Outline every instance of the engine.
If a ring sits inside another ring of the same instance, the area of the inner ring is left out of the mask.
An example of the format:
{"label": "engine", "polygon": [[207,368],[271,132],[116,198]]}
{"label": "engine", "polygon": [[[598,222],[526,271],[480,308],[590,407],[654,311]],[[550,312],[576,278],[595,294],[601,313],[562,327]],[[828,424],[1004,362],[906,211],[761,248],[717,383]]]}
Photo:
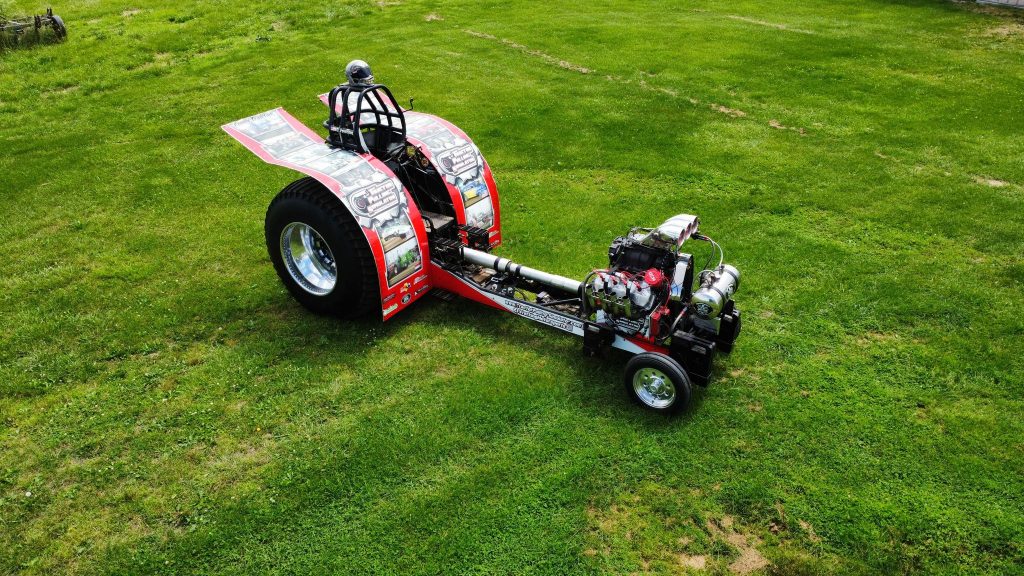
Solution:
{"label": "engine", "polygon": [[665,281],[663,274],[657,268],[651,268],[641,274],[635,274],[626,270],[607,270],[595,271],[591,280],[585,285],[585,289],[588,305],[591,309],[603,311],[613,316],[635,319],[649,315],[664,299],[662,294]]}
{"label": "engine", "polygon": [[721,248],[711,239],[698,233],[698,220],[696,216],[678,214],[655,229],[634,228],[627,235],[615,239],[609,248],[609,268],[592,271],[583,284],[583,296],[588,310],[597,312],[598,321],[610,322],[653,340],[669,336],[676,325],[687,317],[691,317],[701,326],[714,331],[717,325],[714,320],[726,307],[739,285],[739,272],[735,267],[719,262],[717,268],[704,270],[699,275],[695,292],[694,256],[679,251],[686,240],[691,238],[711,243],[714,251],[712,257],[721,253]]}

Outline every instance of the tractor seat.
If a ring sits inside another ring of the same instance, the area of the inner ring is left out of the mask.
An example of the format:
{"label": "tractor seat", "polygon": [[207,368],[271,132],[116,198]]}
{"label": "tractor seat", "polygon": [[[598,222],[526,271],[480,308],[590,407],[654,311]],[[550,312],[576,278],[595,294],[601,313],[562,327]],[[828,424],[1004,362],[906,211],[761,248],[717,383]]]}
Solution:
{"label": "tractor seat", "polygon": [[406,145],[406,141],[401,131],[393,127],[373,124],[374,125],[363,125],[361,131],[362,137],[370,153],[379,159],[383,160],[387,160],[395,157],[403,151]]}

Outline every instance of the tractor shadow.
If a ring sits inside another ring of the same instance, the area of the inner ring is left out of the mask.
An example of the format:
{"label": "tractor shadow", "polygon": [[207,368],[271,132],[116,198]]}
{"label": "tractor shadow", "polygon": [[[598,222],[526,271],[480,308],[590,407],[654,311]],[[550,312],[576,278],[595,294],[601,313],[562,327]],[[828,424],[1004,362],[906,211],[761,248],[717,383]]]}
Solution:
{"label": "tractor shadow", "polygon": [[[533,349],[557,362],[560,370],[569,370],[574,386],[566,390],[564,401],[576,404],[583,413],[599,418],[613,418],[628,426],[650,431],[671,430],[688,423],[702,408],[715,383],[715,375],[725,370],[728,356],[720,356],[716,359],[711,382],[707,387],[693,384],[689,405],[680,412],[672,415],[654,413],[635,403],[625,388],[624,370],[631,354],[610,348],[600,357],[591,357],[584,354],[580,338],[498,310],[460,299],[449,301],[427,296],[385,323],[374,317],[349,320],[313,315],[290,301],[275,312],[286,317],[284,323],[296,327],[287,335],[296,340],[296,346],[289,347],[284,355],[302,357],[302,361],[317,362],[302,345],[303,335],[315,334],[317,340],[336,352],[327,353],[338,361],[347,362],[369,353],[378,342],[406,337],[403,332],[417,325],[438,325],[474,333],[479,341],[498,341],[516,348]],[[484,357],[493,352],[485,350],[479,353]],[[523,374],[524,382],[531,378],[527,372]],[[495,359],[501,356],[500,351],[493,351]]]}
{"label": "tractor shadow", "polygon": [[55,45],[64,42],[64,38],[59,37],[51,31],[42,31],[38,32],[34,31],[23,34],[16,35],[5,32],[0,32],[0,56],[3,56],[10,52],[17,51],[28,51],[40,49],[50,45]]}
{"label": "tractor shadow", "polygon": [[[631,355],[626,352],[609,348],[599,357],[587,356],[582,349],[582,339],[545,326],[538,328],[563,342],[551,345],[551,337],[538,337],[535,323],[504,312],[459,299],[449,302],[434,298],[425,298],[404,315],[400,315],[386,324],[385,333],[391,334],[407,323],[429,323],[442,318],[448,324],[470,329],[486,340],[499,340],[517,347],[528,348],[547,347],[542,353],[549,355],[574,374],[574,379],[579,385],[577,391],[568,393],[566,400],[576,403],[580,409],[597,417],[612,418],[635,427],[652,431],[673,429],[688,422],[694,414],[702,408],[709,388],[693,384],[689,405],[679,413],[670,415],[653,413],[634,403],[625,388],[624,369]],[[720,357],[716,362],[716,371],[722,369]]]}

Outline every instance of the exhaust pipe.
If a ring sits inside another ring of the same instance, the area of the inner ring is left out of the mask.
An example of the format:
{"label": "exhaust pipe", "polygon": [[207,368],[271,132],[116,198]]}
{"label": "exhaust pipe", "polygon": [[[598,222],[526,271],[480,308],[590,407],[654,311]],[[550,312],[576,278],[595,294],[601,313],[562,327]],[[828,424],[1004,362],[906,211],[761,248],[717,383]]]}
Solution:
{"label": "exhaust pipe", "polygon": [[494,270],[500,273],[507,273],[520,278],[533,281],[558,291],[580,296],[582,285],[580,281],[530,268],[516,263],[505,258],[497,257],[492,254],[466,247],[461,247],[461,258],[466,262]]}

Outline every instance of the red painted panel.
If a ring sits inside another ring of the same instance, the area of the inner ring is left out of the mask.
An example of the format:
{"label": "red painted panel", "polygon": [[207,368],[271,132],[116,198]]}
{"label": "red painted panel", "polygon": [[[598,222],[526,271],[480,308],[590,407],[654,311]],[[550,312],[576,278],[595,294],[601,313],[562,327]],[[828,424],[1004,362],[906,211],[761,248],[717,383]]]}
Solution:
{"label": "red painted panel", "polygon": [[371,155],[330,148],[320,136],[282,109],[279,108],[224,125],[224,130],[267,163],[287,167],[315,178],[336,195],[361,226],[375,259],[379,281],[382,317],[386,320],[429,291],[429,251],[425,229],[419,210],[409,193],[387,166]]}
{"label": "red painted panel", "polygon": [[[456,221],[460,224],[468,224],[489,230],[490,246],[501,244],[500,214],[500,205],[497,188],[491,169],[474,143],[461,129],[440,117],[415,111],[404,111],[406,119],[407,140],[424,154],[443,178],[456,211]],[[328,105],[328,94],[323,94],[318,97],[324,105]],[[336,103],[339,113],[341,109],[341,103]]]}

